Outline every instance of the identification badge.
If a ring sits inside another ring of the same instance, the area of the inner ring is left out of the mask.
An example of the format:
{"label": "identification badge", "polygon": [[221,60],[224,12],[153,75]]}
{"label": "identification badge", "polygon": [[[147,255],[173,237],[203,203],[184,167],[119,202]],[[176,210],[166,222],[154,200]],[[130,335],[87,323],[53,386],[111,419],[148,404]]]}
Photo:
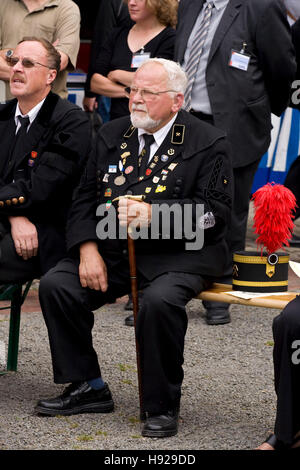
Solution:
{"label": "identification badge", "polygon": [[142,53],[137,53],[132,56],[131,68],[137,68],[141,65],[148,59],[150,58],[150,53],[140,52]]}
{"label": "identification badge", "polygon": [[231,53],[231,57],[229,62],[229,66],[240,70],[247,71],[248,69],[249,64],[251,56],[248,54],[243,53],[232,49]]}

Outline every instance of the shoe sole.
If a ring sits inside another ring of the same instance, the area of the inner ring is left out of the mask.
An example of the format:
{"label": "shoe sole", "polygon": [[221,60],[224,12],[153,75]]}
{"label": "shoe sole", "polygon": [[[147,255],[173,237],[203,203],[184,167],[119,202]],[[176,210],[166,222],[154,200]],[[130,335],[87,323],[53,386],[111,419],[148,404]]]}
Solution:
{"label": "shoe sole", "polygon": [[226,324],[231,322],[231,319],[217,320],[210,320],[206,319],[206,323],[209,325],[213,325]]}
{"label": "shoe sole", "polygon": [[71,409],[64,410],[58,409],[50,409],[39,406],[35,406],[35,411],[39,414],[50,416],[62,415],[63,416],[78,414],[83,413],[108,413],[114,411],[114,406],[113,402],[108,402],[107,404],[95,405],[91,408],[91,405],[83,405],[79,407],[75,407]]}
{"label": "shoe sole", "polygon": [[162,431],[157,431],[145,430],[147,431],[142,431],[142,436],[145,437],[159,438],[170,437],[175,436],[178,432],[178,430]]}

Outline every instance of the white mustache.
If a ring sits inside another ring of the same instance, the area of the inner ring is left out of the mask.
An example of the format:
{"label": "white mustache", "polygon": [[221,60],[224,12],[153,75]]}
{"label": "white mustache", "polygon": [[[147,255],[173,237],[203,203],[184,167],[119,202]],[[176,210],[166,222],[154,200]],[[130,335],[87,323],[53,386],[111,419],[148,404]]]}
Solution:
{"label": "white mustache", "polygon": [[147,112],[147,110],[145,106],[143,105],[141,105],[133,103],[132,106],[132,111],[139,110],[139,111],[143,111]]}

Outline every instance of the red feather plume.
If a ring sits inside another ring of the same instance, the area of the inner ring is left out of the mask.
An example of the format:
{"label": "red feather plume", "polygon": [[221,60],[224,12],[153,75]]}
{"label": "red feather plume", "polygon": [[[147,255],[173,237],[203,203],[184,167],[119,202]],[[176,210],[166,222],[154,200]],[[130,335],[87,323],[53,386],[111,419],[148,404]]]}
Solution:
{"label": "red feather plume", "polygon": [[289,241],[294,225],[293,221],[294,217],[293,212],[297,206],[294,194],[287,188],[281,184],[268,183],[259,189],[253,194],[252,198],[254,205],[255,212],[253,225],[255,232],[258,236],[256,241],[257,245],[261,247],[261,252],[265,248],[268,254],[272,253],[283,247],[283,245],[289,246]]}

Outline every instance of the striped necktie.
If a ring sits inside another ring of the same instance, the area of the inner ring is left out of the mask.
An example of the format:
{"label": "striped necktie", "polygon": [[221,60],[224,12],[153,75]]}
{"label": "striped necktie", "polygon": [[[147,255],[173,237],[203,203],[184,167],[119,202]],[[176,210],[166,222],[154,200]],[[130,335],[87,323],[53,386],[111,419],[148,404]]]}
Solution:
{"label": "striped necktie", "polygon": [[203,49],[204,44],[206,39],[210,24],[212,12],[214,6],[213,2],[208,2],[204,8],[204,15],[202,20],[196,33],[192,44],[190,53],[185,70],[188,77],[188,84],[185,95],[185,108],[188,112],[191,108],[191,98],[192,90],[198,66]]}
{"label": "striped necktie", "polygon": [[143,148],[139,157],[139,176],[143,176],[145,175],[146,167],[147,169],[150,153],[150,149],[151,145],[155,142],[154,136],[151,134],[143,134],[144,141],[145,143],[144,148]]}

